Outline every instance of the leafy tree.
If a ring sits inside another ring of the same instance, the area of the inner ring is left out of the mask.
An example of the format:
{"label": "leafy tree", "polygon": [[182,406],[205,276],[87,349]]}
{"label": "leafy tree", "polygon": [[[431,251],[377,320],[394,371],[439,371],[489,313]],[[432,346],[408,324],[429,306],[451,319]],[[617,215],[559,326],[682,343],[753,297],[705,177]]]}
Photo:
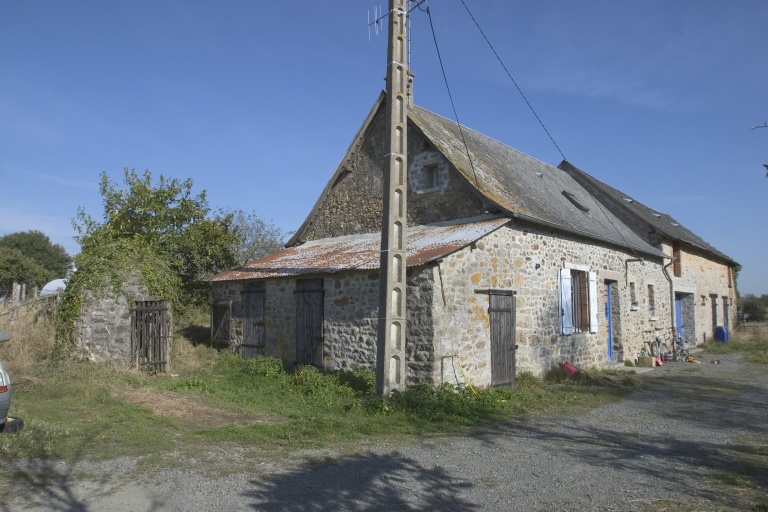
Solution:
{"label": "leafy tree", "polygon": [[766,316],[766,312],[768,309],[768,295],[764,295],[759,298],[752,294],[747,294],[740,298],[739,305],[741,310],[744,314],[747,321],[754,321],[761,322],[765,320]]}
{"label": "leafy tree", "polygon": [[232,225],[233,214],[212,215],[204,191],[196,195],[192,193],[193,180],[168,179],[161,175],[155,184],[149,170],[140,176],[133,169],[124,171],[124,187],[112,182],[105,173],[101,173],[100,192],[103,198],[104,213],[100,221],[95,220],[80,207],[73,223],[78,233],[77,240],[81,243],[83,252],[100,250],[111,242],[126,242],[152,250],[178,275],[181,285],[179,296],[182,300],[201,301],[207,297],[208,286],[201,279],[235,265],[236,260],[233,248],[240,240]]}
{"label": "leafy tree", "polygon": [[[0,238],[0,247],[15,249],[44,269],[46,276],[42,284],[53,279],[65,277],[68,269],[72,262],[72,258],[61,245],[52,243],[48,236],[39,231],[32,230],[25,232],[18,232],[5,235]],[[29,280],[21,278],[21,283]]]}
{"label": "leafy tree", "polygon": [[13,282],[24,283],[30,286],[37,286],[41,287],[49,281],[54,278],[52,273],[40,265],[32,258],[28,256],[18,249],[11,247],[0,246],[0,291],[0,296],[10,291]]}
{"label": "leafy tree", "polygon": [[254,212],[246,212],[241,209],[230,212],[233,219],[233,226],[239,237],[239,241],[233,249],[239,263],[245,263],[265,256],[281,249],[288,234],[273,224],[268,224]]}

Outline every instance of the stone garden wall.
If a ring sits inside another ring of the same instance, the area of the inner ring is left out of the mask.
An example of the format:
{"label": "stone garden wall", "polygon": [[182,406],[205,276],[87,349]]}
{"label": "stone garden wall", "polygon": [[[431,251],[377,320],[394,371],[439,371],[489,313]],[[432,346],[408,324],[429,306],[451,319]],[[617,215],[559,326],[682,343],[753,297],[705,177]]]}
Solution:
{"label": "stone garden wall", "polygon": [[124,367],[131,366],[131,310],[136,300],[154,300],[146,288],[138,283],[138,278],[133,277],[123,283],[118,292],[108,286],[98,291],[88,290],[84,293],[84,300],[80,315],[75,324],[76,349],[79,355],[94,362],[109,362]]}

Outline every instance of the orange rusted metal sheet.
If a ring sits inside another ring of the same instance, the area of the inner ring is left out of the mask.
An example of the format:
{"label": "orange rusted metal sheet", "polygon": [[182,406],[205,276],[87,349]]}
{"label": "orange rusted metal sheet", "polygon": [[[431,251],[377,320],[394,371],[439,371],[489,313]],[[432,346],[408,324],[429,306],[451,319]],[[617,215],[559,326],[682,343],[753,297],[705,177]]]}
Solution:
{"label": "orange rusted metal sheet", "polygon": [[[248,263],[239,268],[221,273],[208,279],[213,282],[259,279],[309,274],[333,273],[348,270],[378,269],[380,260],[380,233],[375,233],[364,234],[317,240],[282,250],[260,259]],[[472,243],[509,222],[509,217],[495,217],[471,222],[409,227],[407,231],[407,266],[418,266],[448,255]]]}

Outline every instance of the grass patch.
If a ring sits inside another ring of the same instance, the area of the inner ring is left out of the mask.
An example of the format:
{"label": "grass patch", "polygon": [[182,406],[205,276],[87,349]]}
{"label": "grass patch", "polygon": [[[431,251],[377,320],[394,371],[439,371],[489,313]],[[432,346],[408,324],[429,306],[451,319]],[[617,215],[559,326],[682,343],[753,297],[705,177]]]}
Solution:
{"label": "grass patch", "polygon": [[542,379],[525,372],[517,376],[517,389],[414,385],[385,399],[374,394],[374,376],[368,371],[327,371],[308,366],[294,367],[272,357],[245,360],[229,352],[217,350],[206,344],[208,313],[191,311],[176,319],[171,358],[173,374],[153,376],[140,372],[80,361],[62,361],[49,357],[54,348],[52,323],[42,310],[30,314],[26,321],[9,326],[15,337],[0,349],[15,388],[11,413],[24,419],[26,428],[19,434],[0,437],[0,456],[6,459],[27,457],[98,460],[124,456],[141,456],[151,465],[179,465],[179,459],[192,460],[226,449],[245,454],[279,454],[304,449],[357,450],[361,443],[411,439],[415,436],[461,433],[512,417],[544,411],[578,412],[620,397],[630,386],[629,376],[595,372],[568,379],[560,375]]}
{"label": "grass patch", "polygon": [[734,331],[730,334],[728,343],[721,343],[710,340],[700,346],[703,349],[708,353],[713,354],[723,354],[740,353],[745,354],[748,361],[760,364],[768,364],[768,324],[749,324]]}
{"label": "grass patch", "polygon": [[25,430],[16,436],[0,436],[0,453],[4,457],[50,457],[70,459],[98,459],[155,454],[155,460],[169,460],[162,453],[195,453],[225,443],[267,452],[330,447],[348,450],[363,441],[402,439],[411,436],[463,432],[514,416],[552,409],[572,411],[618,398],[617,390],[580,382],[550,384],[527,373],[519,375],[517,389],[501,388],[479,389],[416,385],[385,399],[375,395],[373,374],[366,371],[327,371],[307,366],[291,367],[274,358],[245,359],[226,352],[215,357],[211,365],[205,352],[205,363],[176,377],[158,377],[86,362],[47,363],[28,367],[28,379],[14,388],[13,413],[25,419]]}

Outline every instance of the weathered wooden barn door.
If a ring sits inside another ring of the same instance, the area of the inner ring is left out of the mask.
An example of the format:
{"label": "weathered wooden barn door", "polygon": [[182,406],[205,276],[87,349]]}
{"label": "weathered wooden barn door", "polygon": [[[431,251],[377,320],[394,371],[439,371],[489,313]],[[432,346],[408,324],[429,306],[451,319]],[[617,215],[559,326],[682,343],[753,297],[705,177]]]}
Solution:
{"label": "weathered wooden barn door", "polygon": [[297,305],[297,341],[296,362],[302,364],[309,364],[322,367],[323,361],[323,279],[299,279],[295,290]]}
{"label": "weathered wooden barn door", "polygon": [[252,358],[264,354],[265,338],[264,316],[265,310],[265,290],[264,283],[257,283],[245,286],[242,292],[243,312],[243,337],[240,349],[241,356],[245,358]]}
{"label": "weathered wooden barn door", "polygon": [[230,343],[231,337],[232,309],[232,300],[224,300],[213,303],[211,309],[211,343],[221,345],[226,345]]}
{"label": "weathered wooden barn door", "polygon": [[168,304],[163,301],[136,301],[131,312],[131,359],[134,366],[157,373],[168,372],[170,365],[170,322],[168,312]]}
{"label": "weathered wooden barn door", "polygon": [[507,385],[513,388],[515,387],[516,367],[515,353],[516,349],[515,341],[516,303],[514,293],[491,293],[489,297],[490,301],[489,309],[490,327],[492,386]]}

